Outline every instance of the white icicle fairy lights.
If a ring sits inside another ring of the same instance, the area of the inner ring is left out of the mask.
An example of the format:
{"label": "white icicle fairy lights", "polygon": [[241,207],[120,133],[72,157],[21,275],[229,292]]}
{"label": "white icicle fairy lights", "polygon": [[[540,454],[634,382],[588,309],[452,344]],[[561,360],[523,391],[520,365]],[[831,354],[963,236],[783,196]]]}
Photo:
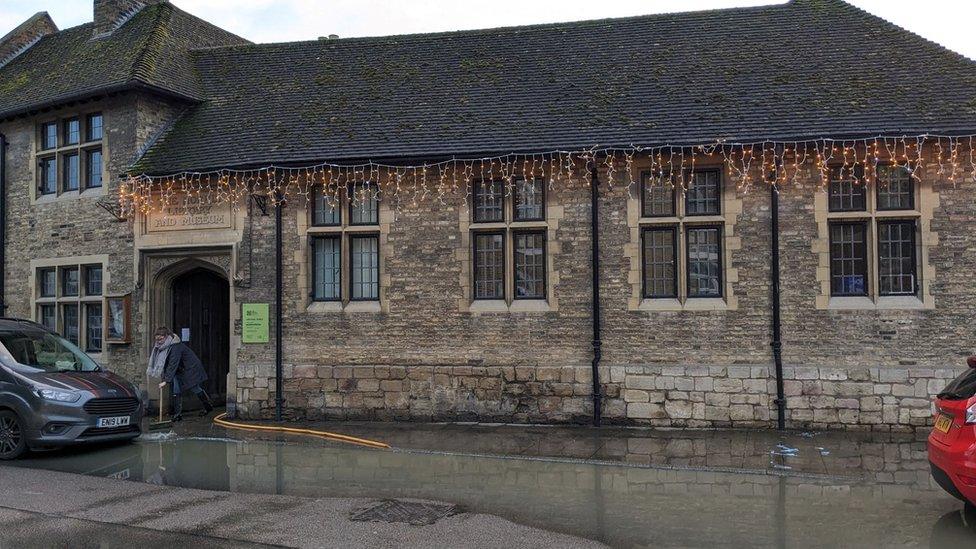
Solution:
{"label": "white icicle fairy lights", "polygon": [[819,191],[827,190],[833,170],[840,169],[842,174],[863,173],[859,180],[870,184],[880,163],[905,167],[915,178],[927,164],[935,164],[937,177],[954,185],[963,180],[967,171],[976,174],[976,135],[945,136],[927,135],[911,136],[883,136],[854,139],[821,139],[801,141],[766,141],[743,143],[714,142],[710,144],[637,146],[510,154],[477,158],[460,158],[414,165],[396,165],[370,162],[349,164],[327,162],[304,166],[270,166],[245,170],[225,169],[208,172],[184,172],[163,176],[140,175],[124,178],[117,195],[121,216],[130,219],[163,210],[178,215],[181,207],[231,203],[236,209],[249,194],[265,195],[272,206],[279,200],[304,199],[305,203],[319,195],[328,205],[336,205],[346,194],[355,205],[382,194],[395,210],[428,202],[446,204],[453,195],[468,200],[473,182],[481,180],[501,181],[508,196],[519,179],[541,179],[551,189],[564,184],[590,185],[590,170],[597,168],[611,188],[621,178],[631,187],[641,180],[638,170],[651,174],[651,184],[674,185],[685,190],[698,164],[709,159],[721,161],[729,179],[743,194],[759,182],[779,187],[801,184],[800,172],[811,169]]}

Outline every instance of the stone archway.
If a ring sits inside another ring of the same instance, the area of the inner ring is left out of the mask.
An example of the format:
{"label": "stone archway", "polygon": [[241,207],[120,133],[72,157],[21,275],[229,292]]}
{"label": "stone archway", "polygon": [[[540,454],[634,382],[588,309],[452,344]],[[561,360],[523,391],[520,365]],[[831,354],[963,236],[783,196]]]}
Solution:
{"label": "stone archway", "polygon": [[[144,270],[146,283],[144,288],[145,306],[142,317],[145,321],[143,343],[147,359],[152,343],[152,333],[157,326],[173,327],[174,315],[174,284],[184,284],[198,274],[223,282],[226,289],[225,311],[215,316],[226,320],[225,332],[226,336],[222,343],[226,366],[225,381],[217,384],[226,394],[228,405],[232,406],[236,389],[236,356],[233,332],[233,325],[236,319],[236,313],[232,267],[232,250],[200,250],[185,249],[181,250],[159,250],[144,254]],[[146,385],[150,398],[158,403],[159,391],[156,380],[147,380]],[[174,328],[179,336],[179,326]]]}

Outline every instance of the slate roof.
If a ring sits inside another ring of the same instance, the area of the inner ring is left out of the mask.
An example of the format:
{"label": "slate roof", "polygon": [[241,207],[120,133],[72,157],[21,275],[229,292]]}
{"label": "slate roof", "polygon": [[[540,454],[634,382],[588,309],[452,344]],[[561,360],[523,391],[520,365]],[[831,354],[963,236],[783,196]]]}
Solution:
{"label": "slate roof", "polygon": [[[460,32],[201,48],[170,60],[163,39],[119,40],[118,46],[82,47],[83,61],[71,61],[78,80],[93,72],[89,86],[135,78],[199,101],[146,151],[130,171],[150,174],[327,161],[425,159],[614,146],[676,144],[900,135],[976,133],[976,63],[839,0],[793,0],[788,4]],[[183,13],[164,4],[141,12],[124,35],[141,35],[154,21]],[[45,78],[33,59],[54,59],[43,41],[20,60],[20,73]],[[10,86],[6,68],[0,71],[0,114],[9,100],[3,86]],[[185,31],[171,32],[163,38],[185,48]],[[63,33],[66,38],[85,31],[72,29]]]}
{"label": "slate roof", "polygon": [[108,36],[93,39],[93,23],[85,24],[48,35],[0,69],[0,119],[45,107],[122,89],[143,87],[191,101],[198,101],[204,98],[198,73],[188,54],[189,47],[247,44],[245,40],[182,11],[166,2],[146,7]]}

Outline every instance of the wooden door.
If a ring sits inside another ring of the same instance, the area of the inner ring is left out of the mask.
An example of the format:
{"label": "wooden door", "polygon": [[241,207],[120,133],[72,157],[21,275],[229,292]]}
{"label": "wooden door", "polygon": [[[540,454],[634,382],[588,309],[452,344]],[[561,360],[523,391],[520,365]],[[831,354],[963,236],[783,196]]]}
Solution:
{"label": "wooden door", "polygon": [[[198,269],[180,276],[173,281],[173,331],[195,352],[202,362],[208,374],[208,380],[203,384],[215,403],[226,401],[226,379],[229,369],[229,287],[227,281],[213,272],[203,269]],[[189,335],[188,340],[183,337]]]}

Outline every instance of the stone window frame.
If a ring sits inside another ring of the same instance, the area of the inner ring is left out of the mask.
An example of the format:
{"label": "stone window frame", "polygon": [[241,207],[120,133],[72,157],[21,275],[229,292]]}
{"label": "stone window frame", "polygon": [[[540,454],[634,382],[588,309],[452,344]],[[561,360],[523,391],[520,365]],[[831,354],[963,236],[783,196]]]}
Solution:
{"label": "stone window frame", "polygon": [[[542,182],[542,217],[534,220],[515,220],[515,186],[521,181],[522,177],[512,177],[510,186],[504,179],[495,179],[503,182],[502,193],[502,221],[487,222],[475,221],[474,208],[475,192],[470,193],[464,207],[459,209],[459,228],[461,236],[456,255],[460,265],[460,281],[462,296],[459,300],[459,311],[476,314],[489,313],[541,313],[559,310],[555,291],[559,281],[559,273],[555,267],[554,257],[561,251],[561,245],[555,233],[564,214],[563,207],[555,203],[545,180],[539,177]],[[503,299],[475,299],[474,294],[474,235],[480,233],[503,233],[505,283]],[[519,298],[515,296],[515,240],[517,233],[538,232],[543,233],[544,245],[545,298]],[[481,184],[481,180],[472,182],[472,189]]]}
{"label": "stone window frame", "polygon": [[[31,192],[34,202],[43,202],[87,196],[100,196],[106,194],[107,168],[106,152],[108,147],[103,108],[93,109],[40,118],[35,122],[35,137],[33,143],[33,156],[35,169],[34,184]],[[65,169],[66,160],[73,155],[77,155],[78,171],[77,189],[66,190],[67,173]],[[56,172],[54,193],[42,191],[45,173],[44,162],[53,158]],[[90,157],[95,151],[101,154],[101,176],[98,186],[91,186],[89,167]],[[68,143],[65,135],[69,121],[78,120],[78,142]],[[56,143],[54,147],[45,147],[45,128],[51,125],[56,129]],[[94,116],[99,116],[101,120],[101,136],[97,139],[91,139],[91,122]]]}
{"label": "stone window frame", "polygon": [[[106,352],[105,327],[107,308],[105,303],[106,291],[109,286],[108,255],[92,255],[58,258],[30,260],[29,282],[31,290],[31,319],[42,325],[41,307],[46,306],[55,306],[55,331],[64,336],[64,305],[76,305],[78,313],[78,346],[97,360]],[[88,324],[86,310],[89,305],[98,305],[101,309],[101,348],[96,350],[90,347],[88,339]],[[77,268],[79,273],[78,286],[78,295],[64,295],[62,273],[71,268]],[[101,292],[97,295],[89,295],[87,286],[86,267],[97,266],[101,268]],[[42,296],[40,272],[52,269],[56,272],[54,296]]]}
{"label": "stone window frame", "polygon": [[[354,206],[349,199],[349,186],[344,186],[339,193],[340,223],[335,225],[318,225],[313,223],[315,214],[315,193],[320,191],[322,185],[316,185],[311,189],[306,208],[297,208],[297,233],[306,240],[306,245],[302,247],[299,285],[305,297],[300,304],[308,313],[389,313],[388,291],[391,279],[387,271],[387,260],[392,254],[392,246],[389,242],[389,233],[394,215],[389,203],[380,196],[377,201],[378,213],[377,224],[352,223],[351,211]],[[343,263],[340,267],[340,300],[316,300],[313,295],[314,263],[313,238],[330,236],[340,238],[340,258]],[[351,282],[352,254],[351,239],[356,236],[376,236],[378,243],[378,299],[351,299]],[[369,181],[365,184],[377,185],[378,189],[384,188],[381,181]],[[362,187],[365,182],[356,182],[356,188]]]}
{"label": "stone window frame", "polygon": [[[929,252],[938,241],[938,234],[931,231],[931,223],[935,210],[939,204],[939,196],[928,179],[920,176],[921,170],[912,175],[912,208],[896,210],[878,208],[877,170],[875,175],[864,182],[865,206],[863,210],[848,210],[830,211],[829,192],[817,192],[814,197],[814,213],[818,228],[818,237],[812,242],[811,251],[819,257],[816,277],[819,287],[815,305],[817,309],[826,310],[934,309],[935,304],[929,288],[936,271],[929,261]],[[880,280],[879,227],[884,224],[898,221],[912,221],[916,224],[914,249],[917,292],[913,295],[882,295],[880,291]],[[865,227],[868,284],[867,295],[859,296],[847,296],[833,295],[831,289],[831,263],[830,236],[831,226],[838,223],[863,223]],[[877,168],[890,165],[882,161]],[[833,173],[839,166],[829,166]]]}
{"label": "stone window frame", "polygon": [[[686,192],[677,182],[674,189],[674,215],[644,214],[644,177],[652,172],[647,160],[635,162],[634,171],[640,174],[638,184],[628,189],[627,206],[628,226],[630,230],[630,242],[624,246],[625,255],[631,264],[628,279],[631,285],[631,295],[628,301],[628,311],[717,311],[738,309],[738,298],[733,288],[738,281],[738,270],[734,265],[734,254],[741,249],[741,239],[734,230],[744,205],[735,187],[731,185],[727,170],[722,164],[701,162],[694,171],[717,171],[719,178],[719,214],[687,214]],[[644,297],[643,239],[645,231],[657,228],[674,228],[677,239],[675,261],[678,297]],[[697,297],[688,295],[688,279],[687,232],[689,228],[718,228],[721,245],[720,264],[720,297]]]}

